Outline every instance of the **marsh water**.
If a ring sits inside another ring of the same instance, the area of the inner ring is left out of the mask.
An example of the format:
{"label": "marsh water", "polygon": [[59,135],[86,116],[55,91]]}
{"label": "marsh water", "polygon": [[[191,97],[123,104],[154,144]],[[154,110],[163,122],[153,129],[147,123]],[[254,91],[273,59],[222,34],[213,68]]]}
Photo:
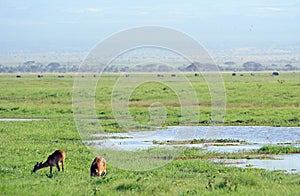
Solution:
{"label": "marsh water", "polygon": [[300,128],[296,127],[280,127],[258,126],[221,126],[217,127],[195,126],[172,126],[165,130],[161,130],[140,132],[119,133],[101,134],[95,134],[94,137],[107,137],[106,139],[100,140],[93,140],[94,144],[100,148],[104,147],[115,148],[122,150],[133,150],[146,149],[151,147],[160,146],[160,144],[157,144],[153,141],[183,141],[197,139],[230,139],[244,141],[244,144],[236,146],[208,146],[204,144],[182,144],[183,146],[196,147],[201,147],[210,150],[221,152],[235,152],[243,150],[247,150],[256,149],[264,145],[289,144],[293,144],[299,147],[300,139]]}
{"label": "marsh water", "polygon": [[217,162],[227,166],[234,166],[244,168],[250,167],[255,168],[260,168],[270,170],[283,170],[288,173],[296,173],[300,174],[300,154],[288,154],[286,155],[276,155],[275,154],[274,159],[263,159],[265,160],[257,159],[214,159],[213,162]]}
{"label": "marsh water", "polygon": [[[96,148],[106,148],[120,150],[131,151],[151,148],[152,147],[166,147],[180,146],[195,147],[203,149],[205,151],[228,152],[234,152],[247,151],[260,148],[264,145],[292,145],[300,147],[300,127],[281,127],[259,126],[171,126],[165,130],[159,129],[155,131],[121,133],[99,134],[95,134],[94,137],[103,137],[102,139],[85,141]],[[261,168],[270,169],[275,169],[299,172],[300,154],[295,154],[293,155],[286,155],[278,157],[281,160],[240,160],[243,164],[232,164],[240,167],[244,167],[248,164]],[[242,141],[242,143],[235,145],[208,145],[204,143],[194,144],[175,144],[177,145],[168,144],[168,141],[184,141],[203,138],[206,139],[228,139]]]}

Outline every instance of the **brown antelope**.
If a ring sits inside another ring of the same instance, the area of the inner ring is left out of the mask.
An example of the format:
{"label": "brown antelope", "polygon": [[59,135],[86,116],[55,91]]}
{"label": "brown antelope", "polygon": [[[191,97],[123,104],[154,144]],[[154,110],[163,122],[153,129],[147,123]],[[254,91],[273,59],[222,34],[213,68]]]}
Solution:
{"label": "brown antelope", "polygon": [[96,157],[93,162],[90,169],[90,175],[93,176],[99,176],[104,177],[106,174],[106,160],[102,157]]}
{"label": "brown antelope", "polygon": [[47,161],[43,163],[42,162],[38,163],[38,161],[34,167],[33,172],[35,172],[40,169],[50,166],[50,174],[52,174],[52,167],[55,166],[57,167],[58,171],[60,171],[59,162],[63,163],[62,164],[62,171],[64,171],[64,165],[66,153],[62,150],[56,150],[55,152],[48,156]]}

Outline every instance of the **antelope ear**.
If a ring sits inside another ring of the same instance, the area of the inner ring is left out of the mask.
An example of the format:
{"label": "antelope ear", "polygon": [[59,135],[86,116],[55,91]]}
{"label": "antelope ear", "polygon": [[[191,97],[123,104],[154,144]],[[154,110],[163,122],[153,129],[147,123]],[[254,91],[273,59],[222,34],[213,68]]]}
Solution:
{"label": "antelope ear", "polygon": [[37,165],[40,163],[36,162],[36,166]]}
{"label": "antelope ear", "polygon": [[41,162],[38,164],[42,164],[42,160]]}

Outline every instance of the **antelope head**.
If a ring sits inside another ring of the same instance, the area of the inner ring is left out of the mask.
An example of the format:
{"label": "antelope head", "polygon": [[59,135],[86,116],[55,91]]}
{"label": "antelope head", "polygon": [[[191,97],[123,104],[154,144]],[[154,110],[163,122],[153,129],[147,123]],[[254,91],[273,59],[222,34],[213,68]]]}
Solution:
{"label": "antelope head", "polygon": [[32,171],[32,172],[36,172],[37,170],[41,168],[42,162],[38,163],[38,161],[35,165],[33,170]]}

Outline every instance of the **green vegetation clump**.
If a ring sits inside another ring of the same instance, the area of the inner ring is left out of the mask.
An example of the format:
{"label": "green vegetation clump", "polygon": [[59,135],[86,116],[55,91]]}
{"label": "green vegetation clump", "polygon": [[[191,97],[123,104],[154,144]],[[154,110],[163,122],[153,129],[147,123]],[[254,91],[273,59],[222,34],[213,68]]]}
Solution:
{"label": "green vegetation clump", "polygon": [[245,143],[245,141],[241,141],[236,139],[210,139],[202,138],[202,139],[184,140],[175,140],[159,141],[155,140],[151,142],[154,144],[156,144],[165,145],[163,144],[170,145],[187,144],[203,144],[210,143],[213,145],[223,145],[221,144],[227,145],[233,144],[231,145],[237,145]]}
{"label": "green vegetation clump", "polygon": [[284,146],[284,145],[266,145],[262,147],[257,150],[257,153],[264,154],[279,154],[296,153],[300,153],[300,147],[296,147],[291,145]]}

